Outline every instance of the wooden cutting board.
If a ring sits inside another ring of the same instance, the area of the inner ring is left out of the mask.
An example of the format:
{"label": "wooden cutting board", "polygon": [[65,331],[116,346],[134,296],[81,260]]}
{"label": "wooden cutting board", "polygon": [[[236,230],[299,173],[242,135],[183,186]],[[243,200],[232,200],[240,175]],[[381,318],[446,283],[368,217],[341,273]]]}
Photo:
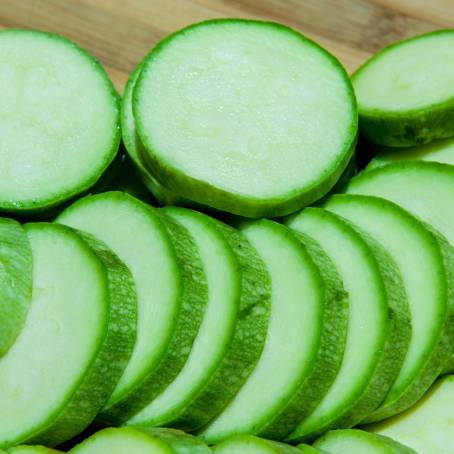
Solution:
{"label": "wooden cutting board", "polygon": [[210,18],[225,17],[255,18],[276,21],[289,25],[313,39],[336,55],[351,72],[370,55],[383,46],[398,39],[440,28],[454,28],[454,0],[248,0],[0,0],[0,28],[32,28],[56,32],[62,34],[88,50],[104,64],[120,92],[128,76],[137,63],[155,43],[170,33],[188,24]]}

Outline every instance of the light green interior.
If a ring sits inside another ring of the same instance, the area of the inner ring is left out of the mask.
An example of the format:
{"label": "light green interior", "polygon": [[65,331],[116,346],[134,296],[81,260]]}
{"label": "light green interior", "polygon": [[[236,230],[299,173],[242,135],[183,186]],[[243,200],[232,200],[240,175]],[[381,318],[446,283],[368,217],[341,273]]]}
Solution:
{"label": "light green interior", "polygon": [[341,196],[333,196],[323,207],[346,218],[368,233],[384,247],[394,260],[398,267],[403,280],[408,300],[412,327],[412,335],[406,356],[398,376],[393,384],[383,405],[400,396],[405,389],[421,372],[439,339],[439,333],[443,329],[447,307],[445,279],[440,282],[440,278],[445,273],[443,259],[435,240],[425,228],[404,211],[387,201],[369,197]]}
{"label": "light green interior", "polygon": [[223,21],[199,25],[176,35],[159,48],[145,64],[135,89],[135,118],[142,141],[164,166],[175,168],[192,178],[209,183],[220,189],[249,196],[267,198],[279,196],[308,186],[331,174],[339,165],[353,139],[356,114],[348,84],[342,69],[324,51],[283,27],[255,22]]}
{"label": "light green interior", "polygon": [[262,354],[253,371],[235,397],[224,410],[204,431],[202,436],[209,441],[216,441],[234,433],[259,432],[286,404],[301,381],[310,370],[311,362],[317,352],[318,341],[322,327],[321,323],[323,294],[319,277],[314,266],[309,260],[300,242],[284,227],[269,221],[260,221],[247,224],[242,230],[265,264],[270,274],[272,285],[272,295],[271,312],[266,341]]}
{"label": "light green interior", "polygon": [[2,164],[0,171],[0,188],[1,200],[9,203],[34,202],[55,198],[64,193],[78,189],[92,179],[93,184],[113,157],[115,137],[118,133],[118,111],[112,89],[106,75],[83,53],[70,43],[55,36],[37,32],[11,30],[0,32],[0,85],[2,89],[2,101],[0,105],[0,157]]}
{"label": "light green interior", "polygon": [[92,362],[104,338],[108,314],[107,299],[107,286],[102,266],[88,247],[84,245],[77,235],[62,227],[49,224],[32,224],[26,226],[33,254],[33,292],[32,301],[24,329],[6,355],[0,359],[0,446],[18,441],[22,441],[32,433],[46,427],[60,413],[74,393],[85,372]]}
{"label": "light green interior", "polygon": [[322,427],[343,414],[353,406],[370,381],[373,370],[378,360],[377,353],[383,346],[387,312],[387,303],[384,297],[382,283],[377,266],[371,257],[371,252],[359,235],[357,234],[337,217],[321,209],[311,208],[304,210],[289,222],[289,227],[308,235],[318,242],[334,264],[349,295],[349,321],[345,349],[341,367],[331,387],[318,406],[294,431],[290,436],[291,439],[309,433]]}
{"label": "light green interior", "polygon": [[21,445],[23,446],[19,446],[12,448],[8,449],[8,454],[54,454],[62,452],[63,451],[59,451],[52,449],[48,448],[44,446],[33,446]]}
{"label": "light green interior", "polygon": [[236,260],[231,249],[222,235],[210,221],[202,215],[185,209],[171,209],[164,212],[175,219],[187,229],[194,240],[204,267],[208,286],[208,301],[200,328],[184,367],[174,381],[146,407],[128,421],[133,425],[145,421],[149,424],[161,424],[167,422],[180,413],[205,385],[223,357],[234,329],[241,287],[241,278]]}
{"label": "light green interior", "polygon": [[157,366],[170,340],[178,309],[179,285],[179,272],[170,240],[158,217],[151,208],[124,193],[109,192],[82,199],[61,214],[56,221],[89,232],[104,242],[128,267],[132,274],[136,288],[138,304],[137,333],[136,343],[129,363],[106,406],[108,408],[123,397]]}
{"label": "light green interior", "polygon": [[376,109],[394,112],[423,108],[432,104],[450,101],[454,96],[454,89],[451,82],[454,77],[454,32],[448,32],[432,34],[396,45],[377,56],[353,76],[353,83],[360,109],[371,110]]}
{"label": "light green interior", "polygon": [[76,454],[177,454],[174,450],[164,442],[141,431],[130,428],[109,428],[97,433],[72,449],[69,453]]}
{"label": "light green interior", "polygon": [[235,436],[215,447],[214,452],[221,454],[231,454],[235,453],[242,454],[295,454],[303,452],[296,447],[248,435],[243,435],[241,436]]}
{"label": "light green interior", "polygon": [[382,423],[370,426],[368,430],[387,436],[412,448],[420,454],[452,454],[454,426],[454,420],[452,412],[454,405],[454,376],[448,376],[435,385],[429,393],[416,405],[402,414],[389,419]]}

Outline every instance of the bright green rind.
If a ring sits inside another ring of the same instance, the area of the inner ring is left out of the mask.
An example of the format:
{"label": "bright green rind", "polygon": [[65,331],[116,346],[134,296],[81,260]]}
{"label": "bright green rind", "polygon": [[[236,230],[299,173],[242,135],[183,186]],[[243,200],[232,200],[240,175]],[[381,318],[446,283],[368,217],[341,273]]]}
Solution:
{"label": "bright green rind", "polygon": [[150,428],[148,429],[142,429],[153,436],[162,440],[171,446],[175,450],[177,454],[209,454],[213,451],[203,441],[196,437],[179,430],[166,428]]}
{"label": "bright green rind", "polygon": [[[54,449],[51,449],[44,446],[30,445],[21,445],[23,446],[19,446],[8,449],[7,453],[12,454],[53,454],[61,452]],[[4,453],[4,451],[0,451],[0,454]]]}
{"label": "bright green rind", "polygon": [[271,440],[265,439],[250,435],[237,435],[229,438],[220,444],[214,447],[214,453],[223,454],[243,453],[258,454],[297,454],[302,452],[298,448]]}

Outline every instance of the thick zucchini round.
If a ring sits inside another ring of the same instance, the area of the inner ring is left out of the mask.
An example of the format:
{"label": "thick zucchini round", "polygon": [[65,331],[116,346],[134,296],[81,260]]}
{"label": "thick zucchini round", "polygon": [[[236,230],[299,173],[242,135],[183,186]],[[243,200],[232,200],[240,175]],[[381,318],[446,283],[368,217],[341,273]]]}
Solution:
{"label": "thick zucchini round", "polygon": [[304,418],[287,439],[293,442],[310,440],[330,429],[350,427],[356,424],[373,411],[384,399],[402,364],[408,345],[410,334],[410,324],[406,299],[399,273],[392,261],[380,247],[369,238],[355,230],[345,221],[336,215],[319,208],[307,208],[300,213],[289,218],[286,223],[291,228],[304,233],[317,241],[334,264],[349,295],[349,309],[348,332],[342,366],[334,382],[315,410]]}
{"label": "thick zucchini round", "polygon": [[274,433],[277,437],[287,434],[297,422],[301,409],[318,401],[338,370],[331,363],[340,364],[345,333],[343,329],[346,320],[345,295],[339,279],[332,272],[328,274],[318,266],[297,236],[284,226],[267,220],[240,223],[241,231],[256,249],[270,273],[272,293],[270,320],[264,350],[256,366],[237,394],[220,415],[203,430],[201,436],[210,443],[217,442],[237,433]]}
{"label": "thick zucchini round", "polygon": [[454,64],[452,60],[452,48],[454,44],[454,30],[440,30],[392,44],[373,56],[353,74],[352,79],[358,103],[360,118],[360,130],[363,135],[376,144],[394,147],[404,147],[427,143],[434,140],[454,136],[454,90],[451,83],[454,72]]}
{"label": "thick zucchini round", "polygon": [[274,441],[249,435],[237,435],[229,438],[214,448],[214,454],[221,454],[246,453],[251,454],[301,454],[301,450],[295,447]]}
{"label": "thick zucchini round", "polygon": [[419,400],[439,375],[450,355],[451,347],[454,343],[454,326],[452,322],[454,318],[454,255],[448,243],[441,236],[427,230],[422,223],[395,204],[380,198],[355,195],[339,195],[328,198],[323,207],[345,218],[370,235],[382,245],[394,260],[402,277],[408,300],[411,317],[412,333],[408,351],[401,369],[386,398],[374,412],[366,418],[366,422],[381,420],[405,410]]}
{"label": "thick zucchini round", "polygon": [[78,233],[70,228],[56,224],[36,223],[25,225],[33,256],[33,297],[24,328],[14,344],[0,361],[0,421],[0,447],[7,447],[25,442],[53,446],[79,433],[90,423],[107,399],[124,370],[131,353],[135,337],[136,307],[134,287],[129,271],[120,260],[95,239]]}
{"label": "thick zucchini round", "polygon": [[220,19],[195,24],[171,35],[156,46],[145,59],[133,91],[133,113],[138,135],[144,147],[143,160],[155,178],[168,189],[198,203],[220,210],[249,217],[274,216],[288,214],[321,197],[331,189],[347,165],[356,142],[357,126],[356,104],[349,78],[339,62],[325,50],[290,28],[275,23],[234,19]]}
{"label": "thick zucchini round", "polygon": [[0,107],[0,134],[2,138],[0,157],[2,164],[0,175],[0,210],[28,214],[46,211],[79,194],[93,186],[114,158],[120,141],[120,114],[119,98],[104,69],[94,58],[71,42],[55,34],[26,30],[12,30],[0,31],[0,52],[2,56],[2,67],[0,77],[3,95]]}

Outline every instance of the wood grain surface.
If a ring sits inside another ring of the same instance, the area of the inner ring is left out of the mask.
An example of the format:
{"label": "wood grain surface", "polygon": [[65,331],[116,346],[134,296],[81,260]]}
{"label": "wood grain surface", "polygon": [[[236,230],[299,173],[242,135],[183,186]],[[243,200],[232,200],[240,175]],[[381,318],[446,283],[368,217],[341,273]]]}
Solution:
{"label": "wood grain surface", "polygon": [[168,34],[188,24],[210,18],[231,17],[254,18],[277,21],[295,28],[325,47],[340,59],[350,72],[376,50],[393,41],[439,28],[452,28],[454,24],[454,0],[0,0],[0,28],[32,28],[60,33],[89,51],[103,63],[120,92],[130,72],[151,47]]}

